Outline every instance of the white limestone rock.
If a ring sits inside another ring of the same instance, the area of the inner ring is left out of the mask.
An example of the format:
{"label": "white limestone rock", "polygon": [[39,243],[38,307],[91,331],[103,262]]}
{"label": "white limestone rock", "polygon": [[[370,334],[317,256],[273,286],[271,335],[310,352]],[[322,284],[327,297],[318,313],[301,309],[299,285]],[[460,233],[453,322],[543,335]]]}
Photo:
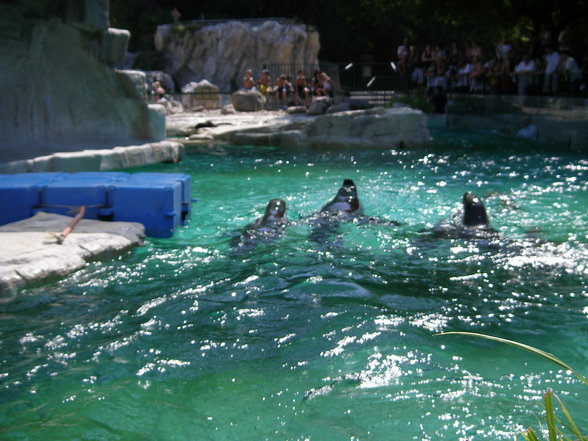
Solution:
{"label": "white limestone rock", "polygon": [[237,112],[232,104],[227,104],[221,108],[221,114],[225,115],[234,114]]}
{"label": "white limestone rock", "polygon": [[89,150],[82,149],[78,151],[68,152],[60,152],[31,159],[0,163],[0,173],[10,174],[15,173],[60,171],[66,172],[89,171],[104,171],[166,162],[173,163],[180,162],[186,152],[183,144],[171,141],[161,141],[161,142],[132,146],[119,146],[111,149]]}
{"label": "white limestone rock", "polygon": [[[34,2],[14,2],[2,6],[3,12],[0,16],[0,28],[9,28],[15,30],[5,35],[0,52],[0,83],[3,89],[3,104],[0,109],[0,162],[41,156],[82,146],[86,148],[105,147],[126,144],[135,144],[162,140],[165,135],[165,115],[151,111],[144,98],[144,93],[135,82],[137,74],[126,75],[115,71],[113,64],[123,56],[129,36],[127,31],[108,28],[108,0],[84,0],[80,2],[65,2],[63,12],[67,20],[54,16],[32,18],[26,11]],[[57,9],[49,7],[47,14]]]}
{"label": "white limestone rock", "polygon": [[217,85],[223,93],[231,91],[231,80],[241,86],[241,80],[247,67],[253,69],[255,75],[259,76],[263,64],[278,64],[317,65],[320,46],[318,32],[300,24],[284,23],[268,20],[259,25],[235,21],[231,21],[212,25],[201,26],[197,22],[178,25],[163,25],[158,27],[154,42],[157,50],[163,53],[168,61],[164,70],[172,75],[180,86],[206,79]]}
{"label": "white limestone rock", "polygon": [[[168,115],[180,113],[184,113],[185,109],[183,102],[178,101],[169,96],[170,95],[160,98],[157,102],[157,104],[163,106],[165,110],[165,114]],[[184,101],[183,96],[181,101]]]}
{"label": "white limestone rock", "polygon": [[421,146],[431,141],[424,114],[420,111],[408,108],[400,109],[393,109],[376,108],[368,110],[361,110],[344,112],[319,116],[303,129],[310,144],[315,145],[336,145],[376,147]]}
{"label": "white limestone rock", "polygon": [[218,87],[206,80],[203,80],[199,82],[190,82],[182,88],[182,103],[186,108],[191,109],[201,107],[206,109],[221,108],[221,95]]}
{"label": "white limestone rock", "polygon": [[341,112],[350,111],[351,109],[349,102],[342,102],[344,103],[335,104],[328,108],[327,113],[331,114],[333,113],[337,113]]}
{"label": "white limestone rock", "polygon": [[13,295],[16,290],[27,285],[66,275],[82,268],[91,260],[111,257],[142,244],[145,236],[143,224],[127,222],[106,222],[84,219],[79,222],[71,234],[66,237],[62,244],[58,244],[48,232],[60,233],[72,221],[71,217],[40,212],[28,219],[0,226],[0,240],[3,245],[3,252],[0,256],[0,302],[8,296]]}
{"label": "white limestone rock", "polygon": [[325,114],[330,106],[330,97],[315,97],[309,107],[307,113],[315,116]]}
{"label": "white limestone rock", "polygon": [[286,117],[269,119],[262,124],[222,129],[216,133],[213,129],[207,133],[218,141],[239,144],[289,146],[308,146],[341,148],[352,147],[372,147],[391,148],[402,147],[417,148],[425,145],[431,141],[426,118],[421,111],[408,108],[396,108],[390,109],[375,108],[366,110],[349,111],[318,116],[294,115]]}
{"label": "white limestone rock", "polygon": [[285,109],[285,111],[286,113],[291,115],[300,114],[306,114],[307,112],[307,110],[305,106],[292,106]]}
{"label": "white limestone rock", "polygon": [[256,90],[247,90],[241,89],[231,95],[231,101],[233,106],[236,111],[241,112],[251,112],[255,111],[262,110],[264,106],[266,101],[264,96],[260,92]]}
{"label": "white limestone rock", "polygon": [[109,28],[103,33],[100,49],[99,60],[108,64],[113,65],[124,60],[127,50],[131,34],[128,30]]}

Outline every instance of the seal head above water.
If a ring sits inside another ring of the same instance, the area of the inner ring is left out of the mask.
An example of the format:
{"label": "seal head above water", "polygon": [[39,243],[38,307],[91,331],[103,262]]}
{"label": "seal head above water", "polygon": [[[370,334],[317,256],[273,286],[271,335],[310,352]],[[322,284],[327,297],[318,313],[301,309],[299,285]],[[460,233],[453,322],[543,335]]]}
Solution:
{"label": "seal head above water", "polygon": [[463,223],[465,227],[477,227],[481,226],[488,227],[489,222],[485,206],[472,192],[466,192],[463,196]]}
{"label": "seal head above water", "polygon": [[335,215],[342,213],[362,215],[363,208],[357,194],[357,189],[352,179],[345,179],[343,183],[335,197],[321,209],[321,213]]}
{"label": "seal head above water", "polygon": [[265,209],[264,215],[253,223],[247,226],[242,233],[232,239],[231,246],[238,248],[242,251],[249,251],[255,248],[261,242],[267,242],[278,239],[283,235],[288,222],[286,216],[286,202],[282,199],[271,199],[268,203]]}
{"label": "seal head above water", "polygon": [[277,223],[281,223],[285,220],[286,206],[286,202],[282,199],[271,199],[267,205],[263,216],[260,221],[260,225],[268,225]]}

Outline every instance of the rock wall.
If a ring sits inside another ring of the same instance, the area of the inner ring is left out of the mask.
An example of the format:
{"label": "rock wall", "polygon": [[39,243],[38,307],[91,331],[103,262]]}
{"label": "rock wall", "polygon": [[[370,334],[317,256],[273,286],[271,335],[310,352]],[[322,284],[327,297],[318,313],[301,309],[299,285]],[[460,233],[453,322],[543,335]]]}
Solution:
{"label": "rock wall", "polygon": [[198,24],[164,25],[158,27],[155,37],[155,48],[164,54],[167,61],[165,71],[172,75],[179,89],[191,82],[198,82],[205,79],[218,86],[223,93],[231,92],[231,81],[235,81],[240,86],[246,69],[252,69],[255,78],[259,78],[262,66],[271,64],[317,65],[320,46],[318,32],[299,24],[283,24],[270,20],[257,25],[244,22],[233,21],[203,26]]}
{"label": "rock wall", "polygon": [[53,1],[31,0],[2,5],[0,16],[0,83],[2,87],[2,105],[0,111],[0,162],[26,158],[61,151],[70,151],[88,147],[99,148],[161,140],[165,137],[165,115],[147,105],[144,88],[145,76],[139,72],[116,71],[113,65],[124,57],[130,36],[128,31],[108,27],[108,0]]}

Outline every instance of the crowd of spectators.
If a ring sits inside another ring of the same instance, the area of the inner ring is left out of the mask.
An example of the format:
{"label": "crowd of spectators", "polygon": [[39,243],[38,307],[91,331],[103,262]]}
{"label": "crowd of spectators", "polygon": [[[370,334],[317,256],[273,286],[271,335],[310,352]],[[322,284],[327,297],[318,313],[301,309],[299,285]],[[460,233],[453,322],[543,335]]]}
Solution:
{"label": "crowd of spectators", "polygon": [[326,73],[316,69],[311,77],[307,78],[302,70],[298,70],[296,77],[293,82],[291,77],[284,74],[279,75],[274,83],[273,83],[268,70],[264,69],[259,80],[254,80],[250,69],[247,69],[243,79],[242,88],[246,90],[256,89],[265,96],[268,103],[283,107],[291,104],[309,106],[312,96],[333,96],[333,84],[332,80]]}
{"label": "crowd of spectators", "polygon": [[540,38],[535,44],[526,44],[519,42],[511,43],[503,38],[493,48],[485,50],[473,40],[461,48],[456,42],[447,47],[427,44],[422,49],[412,46],[407,38],[398,46],[396,56],[398,73],[415,87],[425,89],[430,99],[439,88],[448,92],[532,95],[587,96],[588,56],[581,59],[582,69],[569,50],[553,44],[550,38]]}

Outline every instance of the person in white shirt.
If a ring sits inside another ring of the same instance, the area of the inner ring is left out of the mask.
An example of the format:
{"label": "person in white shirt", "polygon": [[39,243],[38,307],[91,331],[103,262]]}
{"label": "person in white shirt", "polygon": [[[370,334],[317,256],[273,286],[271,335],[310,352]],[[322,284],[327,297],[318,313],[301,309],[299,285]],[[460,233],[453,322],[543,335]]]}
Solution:
{"label": "person in white shirt", "polygon": [[518,94],[522,96],[527,94],[527,90],[528,86],[534,83],[534,76],[537,68],[535,60],[531,59],[530,54],[526,53],[523,58],[516,67],[515,71],[517,83]]}
{"label": "person in white shirt", "polygon": [[464,92],[469,90],[469,77],[471,73],[471,66],[469,62],[468,63],[465,59],[460,62],[459,68],[457,72],[457,79],[455,87],[460,91]]}
{"label": "person in white shirt", "polygon": [[403,76],[405,76],[407,72],[407,68],[409,53],[409,43],[408,38],[404,38],[403,43],[397,47],[397,64],[399,73]]}
{"label": "person in white shirt", "polygon": [[582,75],[581,71],[575,59],[571,55],[568,51],[563,51],[560,57],[559,70],[560,73],[567,84],[567,89],[568,93],[573,94],[577,93],[578,90],[581,83]]}
{"label": "person in white shirt", "polygon": [[557,71],[559,63],[560,58],[560,54],[551,47],[547,46],[544,57],[545,61],[544,83],[543,90],[544,94],[550,95],[556,93],[558,89],[558,73]]}

